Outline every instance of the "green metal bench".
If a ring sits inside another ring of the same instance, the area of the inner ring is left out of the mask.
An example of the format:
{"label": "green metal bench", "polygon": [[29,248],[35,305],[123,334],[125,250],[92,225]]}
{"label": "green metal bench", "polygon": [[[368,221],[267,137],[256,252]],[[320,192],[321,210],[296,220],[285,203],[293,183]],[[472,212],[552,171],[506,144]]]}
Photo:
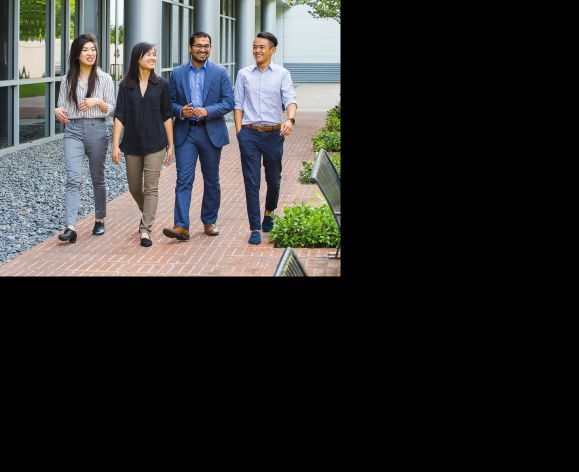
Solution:
{"label": "green metal bench", "polygon": [[[310,177],[310,181],[317,184],[328,204],[333,214],[341,233],[341,181],[336,169],[325,150],[321,149],[316,156]],[[330,258],[339,258],[339,254],[341,242],[341,235],[335,254],[330,254]]]}
{"label": "green metal bench", "polygon": [[284,251],[279,261],[274,273],[274,277],[307,277],[307,273],[291,247],[287,247]]}

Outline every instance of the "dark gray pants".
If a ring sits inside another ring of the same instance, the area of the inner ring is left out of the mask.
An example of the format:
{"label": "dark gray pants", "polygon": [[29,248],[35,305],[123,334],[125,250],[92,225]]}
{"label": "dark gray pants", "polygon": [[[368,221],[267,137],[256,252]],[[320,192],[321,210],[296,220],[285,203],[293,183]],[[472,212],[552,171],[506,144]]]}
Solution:
{"label": "dark gray pants", "polygon": [[64,157],[67,176],[65,202],[66,212],[65,225],[75,225],[78,217],[78,209],[80,201],[80,191],[82,176],[83,161],[85,154],[88,156],[90,172],[94,191],[95,211],[95,219],[103,219],[106,215],[106,196],[105,165],[106,153],[108,145],[108,137],[105,119],[75,119],[65,126],[64,140]]}

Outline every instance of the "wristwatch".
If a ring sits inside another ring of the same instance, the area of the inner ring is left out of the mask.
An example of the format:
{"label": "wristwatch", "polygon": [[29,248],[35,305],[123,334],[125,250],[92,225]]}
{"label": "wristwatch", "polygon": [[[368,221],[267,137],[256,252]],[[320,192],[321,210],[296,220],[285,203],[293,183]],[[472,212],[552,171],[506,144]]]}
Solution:
{"label": "wristwatch", "polygon": [[295,124],[295,119],[293,118],[288,118],[289,122],[290,120],[294,126]]}

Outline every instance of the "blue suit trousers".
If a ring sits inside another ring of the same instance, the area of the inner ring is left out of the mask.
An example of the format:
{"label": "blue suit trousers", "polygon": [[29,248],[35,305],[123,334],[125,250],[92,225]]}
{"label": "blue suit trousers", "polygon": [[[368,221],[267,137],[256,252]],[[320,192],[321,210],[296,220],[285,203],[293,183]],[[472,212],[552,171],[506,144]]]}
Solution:
{"label": "blue suit trousers", "polygon": [[182,227],[188,230],[190,225],[189,212],[193,185],[195,176],[197,157],[200,161],[204,184],[204,190],[200,217],[203,224],[214,224],[217,220],[220,204],[221,192],[219,176],[219,166],[222,148],[214,146],[210,140],[205,126],[189,126],[188,132],[185,141],[179,146],[175,148],[177,177],[175,192],[174,225]]}

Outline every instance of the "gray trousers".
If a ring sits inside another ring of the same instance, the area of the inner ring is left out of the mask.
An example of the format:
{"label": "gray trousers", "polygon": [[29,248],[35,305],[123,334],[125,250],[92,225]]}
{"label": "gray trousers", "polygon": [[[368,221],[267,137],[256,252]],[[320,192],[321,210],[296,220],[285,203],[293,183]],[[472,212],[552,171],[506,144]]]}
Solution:
{"label": "gray trousers", "polygon": [[108,145],[108,137],[105,119],[75,119],[65,126],[64,139],[64,158],[67,176],[65,203],[65,225],[75,225],[78,218],[78,211],[80,200],[80,191],[84,156],[87,155],[89,160],[89,166],[94,193],[95,211],[95,219],[103,219],[106,215],[106,196],[105,165],[106,153]]}

